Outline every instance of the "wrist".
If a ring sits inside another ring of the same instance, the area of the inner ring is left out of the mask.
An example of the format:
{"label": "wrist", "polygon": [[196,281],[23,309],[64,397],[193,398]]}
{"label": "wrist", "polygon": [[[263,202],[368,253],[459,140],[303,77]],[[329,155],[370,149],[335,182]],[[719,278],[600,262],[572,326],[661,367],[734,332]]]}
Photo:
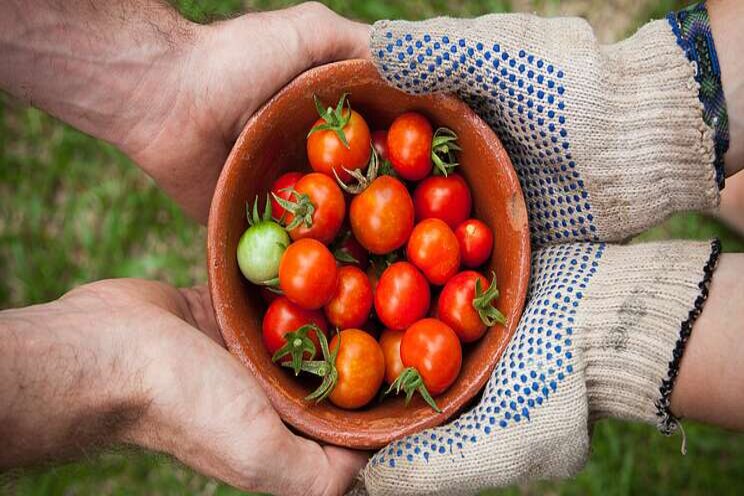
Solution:
{"label": "wrist", "polygon": [[[156,118],[173,104],[178,94],[179,67],[194,35],[195,25],[187,21],[168,5],[154,0],[134,3],[116,2],[105,4],[72,0],[65,9],[52,8],[44,3],[20,7],[9,4],[0,8],[0,87],[21,100],[44,110],[84,132],[112,143],[128,151],[133,146],[140,146],[153,136],[139,136],[137,131],[143,121]],[[151,133],[158,130],[153,126],[148,126]]]}
{"label": "wrist", "polygon": [[[166,38],[151,35],[146,43],[138,48],[140,54],[131,56],[137,69],[131,70],[123,66],[112,78],[125,81],[114,99],[119,107],[111,112],[102,127],[102,138],[116,146],[136,162],[149,174],[157,177],[157,171],[150,166],[163,161],[150,158],[150,148],[165,128],[183,126],[185,119],[194,118],[188,114],[194,95],[188,90],[191,80],[196,77],[190,67],[194,49],[203,37],[206,26],[197,25],[178,16],[170,21],[172,33]],[[181,116],[181,122],[174,122],[176,116]]]}
{"label": "wrist", "polygon": [[148,404],[139,379],[137,364],[138,352],[131,345],[131,337],[122,335],[116,327],[105,326],[103,317],[87,310],[85,298],[89,299],[94,295],[78,293],[51,303],[1,312],[0,317],[0,331],[4,345],[0,351],[0,397],[7,408],[3,409],[4,422],[0,426],[0,438],[9,440],[9,448],[0,455],[0,466],[7,467],[35,464],[52,458],[72,456],[82,449],[96,448],[121,441],[144,414]]}

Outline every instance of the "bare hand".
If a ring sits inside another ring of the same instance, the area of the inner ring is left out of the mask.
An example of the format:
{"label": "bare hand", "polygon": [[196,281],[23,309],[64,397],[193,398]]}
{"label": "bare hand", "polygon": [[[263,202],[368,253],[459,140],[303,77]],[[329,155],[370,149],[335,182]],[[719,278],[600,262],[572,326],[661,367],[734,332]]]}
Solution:
{"label": "bare hand", "polygon": [[199,471],[245,490],[285,494],[341,495],[368,458],[362,453],[319,444],[293,434],[282,422],[249,371],[223,348],[206,288],[181,290],[159,283],[130,279],[104,281],[80,287],[53,303],[0,313],[0,336],[7,345],[0,353],[0,397],[9,400],[3,414],[0,437],[9,442],[0,455],[0,468],[32,464],[110,443],[131,443],[170,454]]}
{"label": "bare hand", "polygon": [[295,76],[311,67],[336,60],[368,56],[368,26],[344,19],[319,3],[307,3],[292,8],[271,12],[248,14],[229,21],[193,28],[190,40],[184,41],[184,49],[177,54],[179,60],[169,73],[152,80],[154,88],[142,96],[161,100],[154,105],[142,101],[143,117],[121,146],[129,155],[154,177],[163,189],[199,221],[205,222],[213,190],[225,159],[246,121],[260,106]]}

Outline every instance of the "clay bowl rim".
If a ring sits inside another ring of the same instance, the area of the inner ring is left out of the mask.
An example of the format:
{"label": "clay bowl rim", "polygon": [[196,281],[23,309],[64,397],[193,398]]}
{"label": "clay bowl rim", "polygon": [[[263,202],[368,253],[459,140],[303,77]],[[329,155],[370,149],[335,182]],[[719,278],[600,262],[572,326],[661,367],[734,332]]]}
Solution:
{"label": "clay bowl rim", "polygon": [[515,263],[518,269],[515,306],[509,314],[504,331],[507,335],[493,351],[494,358],[477,372],[466,388],[442,407],[441,414],[431,410],[430,415],[413,420],[397,430],[394,436],[371,436],[362,431],[339,433],[318,425],[323,423],[307,415],[304,409],[299,409],[264,376],[264,372],[249,357],[242,348],[236,331],[232,330],[222,309],[226,303],[217,281],[226,264],[222,262],[228,254],[222,252],[216,240],[222,224],[216,220],[222,216],[227,219],[230,206],[225,200],[229,171],[233,168],[243,166],[243,149],[255,126],[259,126],[268,110],[277,100],[282,98],[296,86],[302,87],[306,81],[314,79],[320,74],[334,71],[343,65],[358,73],[374,71],[375,77],[380,78],[371,62],[360,59],[332,63],[316,67],[300,75],[285,86],[259,109],[246,123],[232,148],[219,177],[210,209],[207,233],[207,256],[209,288],[216,319],[222,336],[229,351],[248,368],[284,422],[302,433],[323,442],[361,449],[377,449],[398,438],[441,424],[462,410],[484,387],[509,342],[513,337],[524,308],[530,274],[531,247],[526,208],[521,187],[511,162],[500,141],[491,128],[463,102],[452,95],[446,94],[429,95],[434,100],[456,106],[461,116],[477,134],[493,140],[500,154],[497,160],[502,164],[508,185],[507,190],[517,193],[517,214],[525,219],[520,228],[515,230],[520,252]]}

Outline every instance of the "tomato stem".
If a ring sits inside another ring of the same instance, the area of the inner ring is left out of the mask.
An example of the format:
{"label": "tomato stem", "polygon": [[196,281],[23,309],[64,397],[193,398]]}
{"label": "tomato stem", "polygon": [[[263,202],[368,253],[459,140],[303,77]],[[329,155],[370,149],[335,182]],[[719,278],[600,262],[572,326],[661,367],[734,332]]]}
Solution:
{"label": "tomato stem", "polygon": [[503,325],[505,322],[505,316],[492,304],[499,298],[500,294],[497,285],[495,272],[492,272],[492,280],[488,288],[484,291],[481,285],[481,278],[477,279],[475,285],[475,296],[472,303],[473,307],[478,313],[482,321],[486,326],[491,327],[498,323]]}
{"label": "tomato stem", "polygon": [[[345,147],[349,149],[350,147],[343,129],[349,122],[351,118],[352,112],[350,104],[347,99],[348,93],[343,93],[339,100],[335,109],[332,107],[325,107],[320,99],[314,93],[313,98],[318,113],[325,123],[313,127],[308,134],[307,137],[318,131],[329,130],[334,132]],[[344,113],[344,106],[346,103],[348,111]]]}
{"label": "tomato stem", "polygon": [[294,196],[296,199],[295,201],[284,199],[272,192],[273,198],[285,209],[285,213],[290,212],[293,216],[292,221],[286,226],[286,230],[290,231],[298,227],[303,223],[308,228],[312,227],[313,223],[313,216],[315,211],[315,207],[310,198],[306,193],[299,193],[292,187],[280,190],[290,192],[290,196]]}
{"label": "tomato stem", "polygon": [[302,369],[302,365],[305,361],[304,355],[307,351],[311,359],[315,355],[316,351],[315,345],[307,335],[310,330],[314,331],[318,337],[324,333],[314,324],[307,324],[300,327],[295,331],[286,333],[285,338],[286,343],[274,353],[271,361],[275,363],[286,356],[291,356],[291,361],[283,364],[292,368],[297,377]]}
{"label": "tomato stem", "polygon": [[457,142],[458,137],[451,129],[444,127],[440,127],[435,131],[432,143],[431,157],[436,167],[434,172],[444,175],[445,177],[459,165],[456,156],[456,152],[461,151],[461,148]]}
{"label": "tomato stem", "polygon": [[430,407],[440,414],[441,410],[437,405],[424,384],[420,374],[415,368],[407,366],[390,386],[385,393],[386,395],[390,393],[395,389],[396,396],[402,390],[406,393],[405,404],[409,404],[414,394],[418,392]]}

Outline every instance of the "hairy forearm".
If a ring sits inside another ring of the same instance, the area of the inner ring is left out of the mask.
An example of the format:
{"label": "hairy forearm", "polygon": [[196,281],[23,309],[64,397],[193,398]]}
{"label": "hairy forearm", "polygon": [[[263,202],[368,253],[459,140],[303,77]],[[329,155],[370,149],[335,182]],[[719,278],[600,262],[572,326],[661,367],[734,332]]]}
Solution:
{"label": "hairy forearm", "polygon": [[0,3],[0,88],[26,102],[49,112],[83,131],[126,148],[129,132],[149,113],[163,113],[160,105],[171,105],[158,88],[179,86],[168,79],[178,78],[177,67],[185,55],[194,27],[167,5],[156,0],[33,0],[29,1],[9,0]]}
{"label": "hairy forearm", "polygon": [[744,46],[744,3],[739,0],[708,0],[707,6],[710,17],[712,30],[721,69],[721,78],[728,112],[730,142],[729,149],[725,156],[725,162],[726,174],[729,176],[744,168],[744,59],[741,55],[742,46]]}
{"label": "hairy forearm", "polygon": [[744,430],[744,304],[744,254],[723,254],[711,283],[709,297],[699,318],[694,326],[681,363],[679,376],[672,395],[672,410],[676,415],[738,430]]}
{"label": "hairy forearm", "polygon": [[99,329],[88,313],[65,301],[56,302],[15,310],[0,311],[0,438],[4,447],[0,452],[0,469],[32,465],[73,456],[122,439],[129,428],[140,418],[147,406],[141,391],[140,374],[127,357],[131,357],[132,350],[125,350],[125,343],[113,334]]}

